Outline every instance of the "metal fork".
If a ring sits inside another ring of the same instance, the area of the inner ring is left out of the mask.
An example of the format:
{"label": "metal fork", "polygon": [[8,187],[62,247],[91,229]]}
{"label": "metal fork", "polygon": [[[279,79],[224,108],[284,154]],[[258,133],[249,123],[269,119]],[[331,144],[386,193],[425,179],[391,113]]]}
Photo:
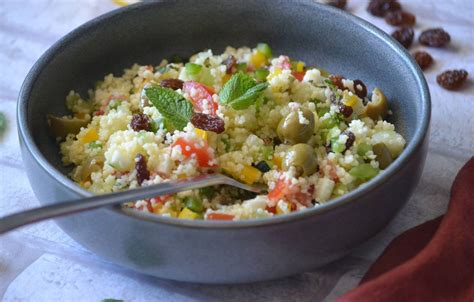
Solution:
{"label": "metal fork", "polygon": [[227,185],[232,186],[255,193],[259,193],[263,190],[263,186],[252,186],[246,185],[222,174],[208,174],[196,177],[180,180],[175,180],[155,185],[152,185],[115,193],[100,195],[74,200],[64,201],[50,205],[36,208],[13,214],[0,218],[0,234],[2,234],[24,225],[71,214],[91,210],[110,205],[128,202],[132,201],[175,193],[183,191],[216,185]]}

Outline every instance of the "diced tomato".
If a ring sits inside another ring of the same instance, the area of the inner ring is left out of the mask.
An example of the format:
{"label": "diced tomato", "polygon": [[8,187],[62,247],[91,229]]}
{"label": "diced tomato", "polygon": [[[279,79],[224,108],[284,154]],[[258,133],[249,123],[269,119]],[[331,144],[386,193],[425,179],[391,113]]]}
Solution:
{"label": "diced tomato", "polygon": [[[215,115],[218,107],[218,104],[214,102],[212,96],[214,93],[213,89],[195,81],[186,81],[183,85],[183,92],[187,93],[191,99],[195,111],[199,113],[203,112],[207,108],[209,109],[209,115]],[[206,100],[208,105],[208,106],[205,105]]]}
{"label": "diced tomato", "polygon": [[170,199],[172,195],[165,195],[161,196],[157,196],[155,197],[150,199],[150,201],[158,203],[164,203],[169,199]]}
{"label": "diced tomato", "polygon": [[276,206],[271,206],[271,207],[267,205],[266,210],[271,213],[276,214]]}
{"label": "diced tomato", "polygon": [[207,141],[203,141],[203,146],[199,146],[197,143],[189,141],[183,138],[178,138],[173,146],[177,145],[181,147],[181,152],[185,157],[189,157],[194,154],[195,154],[197,160],[200,167],[212,167],[209,163],[212,159],[212,157],[208,146]]}
{"label": "diced tomato", "polygon": [[293,193],[292,196],[295,200],[304,205],[310,205],[313,198],[313,194],[315,189],[314,185],[311,185],[307,192],[303,192],[305,193],[298,191]]}
{"label": "diced tomato", "polygon": [[298,71],[293,71],[292,74],[298,81],[302,81],[305,75],[305,71],[297,72]]}
{"label": "diced tomato", "polygon": [[225,220],[229,221],[234,219],[234,215],[221,213],[211,213],[207,215],[207,219],[210,220]]}
{"label": "diced tomato", "polygon": [[98,111],[94,112],[94,116],[100,116],[104,114],[104,110],[100,109]]}
{"label": "diced tomato", "polygon": [[268,198],[272,201],[277,201],[283,198],[288,192],[288,185],[287,181],[282,178],[280,178],[277,183],[274,189],[268,193]]}

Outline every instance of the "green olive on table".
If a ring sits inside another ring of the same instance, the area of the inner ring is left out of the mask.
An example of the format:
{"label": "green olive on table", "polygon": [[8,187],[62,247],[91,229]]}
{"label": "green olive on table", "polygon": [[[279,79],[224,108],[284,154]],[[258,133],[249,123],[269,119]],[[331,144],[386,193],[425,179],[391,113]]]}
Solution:
{"label": "green olive on table", "polygon": [[[297,111],[292,111],[285,117],[281,120],[278,126],[277,131],[278,136],[281,141],[288,144],[306,143],[311,137],[314,131],[314,124],[315,126],[314,116],[313,112],[305,108],[302,108]],[[305,123],[300,123],[300,118],[299,114],[301,111],[303,118],[304,116]]]}
{"label": "green olive on table", "polygon": [[372,149],[374,154],[375,154],[379,163],[379,165],[380,169],[384,169],[390,165],[393,161],[390,151],[384,143],[378,143],[374,145],[373,145]]}
{"label": "green olive on table", "polygon": [[88,125],[89,121],[85,119],[74,118],[58,117],[52,115],[48,115],[47,118],[51,133],[55,138],[59,137],[64,139],[69,133],[76,134],[79,132],[82,127],[86,127]]}
{"label": "green olive on table", "polygon": [[307,144],[301,143],[293,146],[287,151],[282,164],[283,169],[287,171],[291,167],[295,167],[297,175],[297,177],[302,176],[307,176],[311,175],[315,173],[317,169],[317,159],[313,147]]}

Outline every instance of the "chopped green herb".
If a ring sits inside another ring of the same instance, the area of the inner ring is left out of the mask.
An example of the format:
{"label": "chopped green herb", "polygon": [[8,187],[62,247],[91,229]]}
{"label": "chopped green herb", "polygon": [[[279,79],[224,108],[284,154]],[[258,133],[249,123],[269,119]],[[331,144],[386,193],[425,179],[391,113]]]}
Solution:
{"label": "chopped green herb", "polygon": [[317,111],[318,117],[322,117],[323,116],[328,112],[330,111],[330,108],[328,107],[321,107],[323,108],[319,108]]}
{"label": "chopped green herb", "polygon": [[92,149],[98,149],[103,147],[102,143],[99,141],[92,141],[94,142],[90,142],[88,145],[89,148]]}
{"label": "chopped green herb", "polygon": [[339,92],[338,93],[338,88],[334,83],[332,80],[328,79],[324,80],[324,81],[327,85],[327,87],[329,87],[336,97],[340,97],[341,96]]}
{"label": "chopped green herb", "polygon": [[216,192],[217,191],[213,188],[215,187],[204,187],[199,189],[199,193],[200,195],[209,199],[211,199],[215,196]]}
{"label": "chopped green herb", "polygon": [[121,102],[120,100],[111,100],[109,103],[108,107],[110,108],[108,109],[116,109],[120,106]]}
{"label": "chopped green herb", "polygon": [[193,105],[180,94],[171,89],[158,86],[152,86],[145,89],[145,95],[158,110],[164,118],[164,125],[169,130],[167,123],[168,123],[177,130],[183,130],[184,128],[190,120],[193,113]]}
{"label": "chopped green herb", "polygon": [[185,72],[189,75],[196,75],[201,71],[202,67],[203,66],[198,64],[192,63],[186,63],[185,66]]}
{"label": "chopped green herb", "polygon": [[166,65],[161,67],[160,67],[155,71],[160,73],[162,74],[168,72],[170,69],[170,67]]}
{"label": "chopped green herb", "polygon": [[233,108],[238,110],[247,108],[254,103],[267,87],[269,83],[263,83],[257,84],[255,80],[249,76],[240,72],[233,75],[229,81],[224,85],[219,94],[221,104],[227,105],[231,105]]}
{"label": "chopped green herb", "polygon": [[124,302],[124,300],[116,299],[106,298],[108,299],[103,299],[102,302]]}

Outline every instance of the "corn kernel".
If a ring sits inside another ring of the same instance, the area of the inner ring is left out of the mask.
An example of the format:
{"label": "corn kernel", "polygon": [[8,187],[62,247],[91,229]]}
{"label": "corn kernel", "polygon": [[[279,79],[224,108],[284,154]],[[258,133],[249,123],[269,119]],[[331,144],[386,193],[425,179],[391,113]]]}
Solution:
{"label": "corn kernel", "polygon": [[350,94],[346,91],[345,90],[343,94],[343,98],[342,103],[343,101],[344,105],[353,107],[358,101],[358,97],[356,95],[352,94]]}
{"label": "corn kernel", "polygon": [[281,169],[282,165],[283,158],[279,156],[274,155],[273,159],[273,163],[279,168],[277,169]]}
{"label": "corn kernel", "polygon": [[250,60],[251,66],[252,64],[255,69],[259,68],[266,64],[267,59],[265,55],[259,51],[257,51],[251,56]]}
{"label": "corn kernel", "polygon": [[195,132],[197,136],[202,138],[202,139],[206,140],[208,139],[208,135],[207,131],[201,129],[197,129],[196,127]]}
{"label": "corn kernel", "polygon": [[301,61],[299,61],[296,66],[296,71],[298,72],[302,72],[304,71],[305,63]]}
{"label": "corn kernel", "polygon": [[80,139],[81,142],[85,144],[94,141],[98,140],[99,138],[97,131],[95,128],[89,128],[86,133]]}
{"label": "corn kernel", "polygon": [[199,217],[199,214],[196,213],[187,208],[184,208],[179,214],[178,218],[181,219],[195,220],[196,219]]}
{"label": "corn kernel", "polygon": [[226,169],[224,169],[225,172],[229,174],[236,179],[250,185],[254,183],[259,180],[262,174],[262,172],[256,168],[251,166],[246,165],[240,172],[230,171]]}

